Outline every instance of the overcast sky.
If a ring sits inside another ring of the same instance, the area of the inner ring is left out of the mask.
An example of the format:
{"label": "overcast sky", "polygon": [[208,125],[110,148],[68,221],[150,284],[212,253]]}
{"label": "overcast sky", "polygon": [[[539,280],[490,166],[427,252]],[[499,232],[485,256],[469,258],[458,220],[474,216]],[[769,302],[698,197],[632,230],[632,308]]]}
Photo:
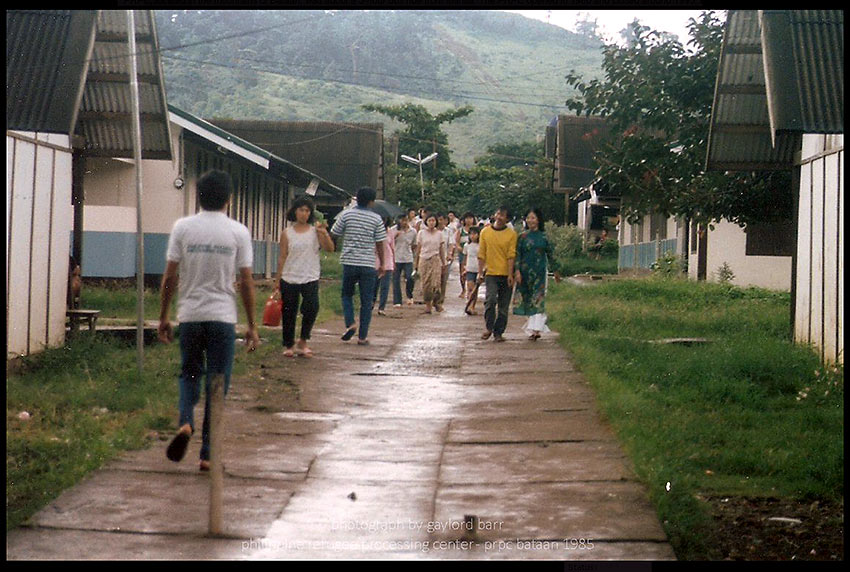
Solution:
{"label": "overcast sky", "polygon": [[609,40],[620,40],[619,32],[636,18],[640,20],[642,24],[654,29],[675,34],[679,37],[680,42],[685,43],[688,38],[687,24],[690,18],[697,18],[702,11],[696,10],[507,10],[509,11],[556,25],[575,32],[575,23],[579,18],[579,14],[589,14],[598,21],[602,36]]}

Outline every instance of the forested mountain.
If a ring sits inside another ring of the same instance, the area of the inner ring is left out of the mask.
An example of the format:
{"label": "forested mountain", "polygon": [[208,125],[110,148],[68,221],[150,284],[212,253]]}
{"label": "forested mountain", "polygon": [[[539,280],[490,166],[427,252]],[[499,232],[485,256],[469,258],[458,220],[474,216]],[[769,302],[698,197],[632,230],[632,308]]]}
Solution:
{"label": "forested mountain", "polygon": [[464,105],[474,106],[474,113],[445,127],[457,165],[468,166],[492,144],[534,140],[557,113],[567,111],[563,101],[573,93],[563,77],[573,68],[586,77],[598,77],[601,54],[599,41],[514,14],[491,11],[277,11],[157,10],[156,18],[169,102],[204,118],[384,122],[387,135],[400,125],[380,114],[363,111],[360,106],[371,102],[389,105],[411,102],[423,105],[433,114]]}

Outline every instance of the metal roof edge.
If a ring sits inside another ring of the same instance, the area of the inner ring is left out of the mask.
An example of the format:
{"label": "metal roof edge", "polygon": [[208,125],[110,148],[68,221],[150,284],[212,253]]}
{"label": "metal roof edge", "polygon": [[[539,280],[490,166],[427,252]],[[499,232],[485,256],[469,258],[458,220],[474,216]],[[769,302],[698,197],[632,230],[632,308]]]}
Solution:
{"label": "metal roof edge", "polygon": [[286,169],[295,170],[306,179],[317,179],[322,189],[331,194],[347,197],[354,196],[344,189],[330,183],[321,177],[280,157],[273,154],[194,115],[171,104],[167,105],[171,118],[177,124],[261,166],[269,171],[273,162]]}
{"label": "metal roof edge", "polygon": [[179,126],[192,132],[264,168],[269,170],[271,154],[207,122],[202,119],[176,107],[171,104],[166,104],[169,112],[169,119]]}
{"label": "metal roof edge", "polygon": [[158,72],[160,88],[164,106],[163,114],[165,118],[166,139],[168,143],[168,152],[170,157],[174,157],[174,153],[171,129],[171,123],[169,116],[169,110],[168,106],[164,72],[163,71],[162,62],[155,16],[154,10],[148,10],[152,35],[153,49],[153,53],[157,54],[155,60]]}

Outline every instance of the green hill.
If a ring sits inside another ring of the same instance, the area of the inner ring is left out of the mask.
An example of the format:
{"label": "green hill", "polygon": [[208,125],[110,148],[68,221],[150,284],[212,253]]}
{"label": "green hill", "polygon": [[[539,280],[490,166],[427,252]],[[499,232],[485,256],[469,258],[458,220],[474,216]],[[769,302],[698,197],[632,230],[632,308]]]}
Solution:
{"label": "green hill", "polygon": [[491,144],[535,140],[556,113],[565,112],[564,100],[572,94],[563,77],[573,68],[586,77],[598,76],[601,53],[598,41],[514,14],[491,11],[215,11],[157,10],[156,15],[168,101],[201,117],[275,120],[384,122],[386,135],[400,126],[383,115],[361,111],[360,106],[366,103],[399,104],[409,101],[423,105],[433,114],[461,105],[473,105],[475,113],[446,127],[457,165],[467,166]]}

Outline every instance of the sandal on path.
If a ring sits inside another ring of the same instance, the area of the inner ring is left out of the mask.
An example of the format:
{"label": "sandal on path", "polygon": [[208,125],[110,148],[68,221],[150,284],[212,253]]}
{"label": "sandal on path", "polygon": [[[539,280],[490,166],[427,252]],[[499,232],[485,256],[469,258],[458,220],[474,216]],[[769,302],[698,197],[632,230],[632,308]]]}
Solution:
{"label": "sandal on path", "polygon": [[[211,468],[210,461],[206,460],[201,460],[199,466],[199,471],[202,472],[209,472]],[[222,465],[222,470],[224,470],[226,466]]]}
{"label": "sandal on path", "polygon": [[350,327],[341,337],[342,341],[347,341],[351,339],[357,331],[356,327]]}
{"label": "sandal on path", "polygon": [[288,348],[283,352],[283,356],[286,357],[291,358],[295,357],[295,354],[293,349],[292,348]]}
{"label": "sandal on path", "polygon": [[481,339],[484,340],[488,340],[492,334],[492,332],[490,331],[486,331],[481,335]]}
{"label": "sandal on path", "polygon": [[306,348],[300,349],[297,351],[297,355],[301,357],[312,358],[313,356],[313,351],[309,348],[304,347]]}
{"label": "sandal on path", "polygon": [[359,339],[357,342],[358,345],[366,346],[371,344],[369,342],[367,339]]}
{"label": "sandal on path", "polygon": [[184,456],[191,437],[191,432],[186,432],[181,430],[172,440],[167,449],[166,454],[168,459],[174,462],[180,462]]}

